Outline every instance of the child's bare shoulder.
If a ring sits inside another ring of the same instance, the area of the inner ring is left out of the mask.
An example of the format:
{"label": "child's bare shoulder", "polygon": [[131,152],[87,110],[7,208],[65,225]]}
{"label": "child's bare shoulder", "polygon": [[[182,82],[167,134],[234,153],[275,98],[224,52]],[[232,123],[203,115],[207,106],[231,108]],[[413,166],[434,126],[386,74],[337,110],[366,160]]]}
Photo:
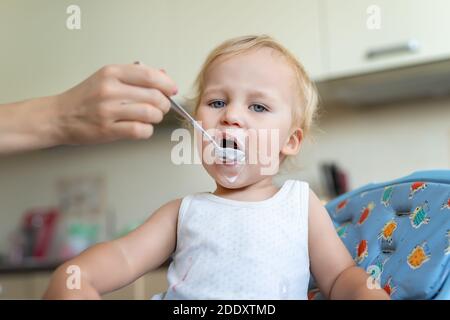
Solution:
{"label": "child's bare shoulder", "polygon": [[334,228],[329,227],[333,225],[330,217],[323,203],[319,198],[314,192],[314,191],[310,189],[309,196],[309,207],[308,211],[309,219],[309,225],[311,230],[320,230],[319,234],[320,233],[327,232],[334,232]]}
{"label": "child's bare shoulder", "polygon": [[[315,212],[314,211],[325,209],[323,204],[322,202],[316,194],[310,187],[309,189],[309,204],[310,214]],[[312,210],[313,212],[311,212]]]}
{"label": "child's bare shoulder", "polygon": [[178,211],[180,207],[182,202],[182,198],[179,198],[169,201],[162,206],[158,210],[176,211]]}
{"label": "child's bare shoulder", "polygon": [[182,200],[183,199],[175,199],[168,202],[163,205],[153,213],[150,219],[156,220],[157,219],[166,219],[177,220],[179,210],[181,206]]}

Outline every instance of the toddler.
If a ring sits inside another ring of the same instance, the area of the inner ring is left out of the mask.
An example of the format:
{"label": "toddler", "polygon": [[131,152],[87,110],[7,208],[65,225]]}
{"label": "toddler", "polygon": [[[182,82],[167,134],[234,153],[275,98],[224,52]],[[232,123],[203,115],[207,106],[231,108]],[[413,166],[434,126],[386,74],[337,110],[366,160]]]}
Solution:
{"label": "toddler", "polygon": [[[290,52],[269,36],[245,36],[226,41],[210,53],[197,78],[194,115],[204,129],[209,130],[221,146],[240,150],[245,153],[245,162],[226,159],[211,160],[210,141],[203,139],[199,145],[204,167],[217,184],[214,192],[197,193],[169,202],[154,212],[144,224],[124,237],[94,246],[57,269],[46,293],[45,298],[66,298],[95,299],[106,293],[127,285],[172,258],[168,271],[169,288],[154,299],[306,299],[311,272],[321,292],[328,299],[388,299],[388,295],[381,289],[368,289],[368,276],[365,271],[357,267],[336,233],[328,213],[306,182],[288,180],[279,189],[273,182],[278,166],[288,158],[298,154],[304,137],[309,133],[317,107],[317,92],[302,66]],[[67,268],[72,265],[78,266],[81,273],[81,287],[78,291],[66,288]]]}

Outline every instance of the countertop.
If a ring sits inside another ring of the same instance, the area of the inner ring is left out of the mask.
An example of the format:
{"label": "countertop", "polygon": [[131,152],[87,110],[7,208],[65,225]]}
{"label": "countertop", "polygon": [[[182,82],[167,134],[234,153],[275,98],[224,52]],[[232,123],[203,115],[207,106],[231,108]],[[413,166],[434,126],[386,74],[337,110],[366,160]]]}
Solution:
{"label": "countertop", "polygon": [[[25,262],[20,264],[0,263],[0,275],[11,274],[22,274],[40,272],[47,272],[51,273],[59,266],[65,262],[63,261],[31,261],[29,262]],[[167,260],[164,264],[158,268],[168,268],[170,264],[171,260]]]}

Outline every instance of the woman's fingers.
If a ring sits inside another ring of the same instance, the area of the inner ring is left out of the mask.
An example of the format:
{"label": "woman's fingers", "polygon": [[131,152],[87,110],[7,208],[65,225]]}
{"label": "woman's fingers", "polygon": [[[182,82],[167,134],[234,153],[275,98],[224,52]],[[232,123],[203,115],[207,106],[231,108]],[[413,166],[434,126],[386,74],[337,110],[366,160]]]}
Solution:
{"label": "woman's fingers", "polygon": [[128,65],[107,65],[96,72],[90,77],[71,89],[59,95],[57,100],[59,123],[59,134],[61,143],[67,144],[96,143],[112,141],[125,138],[137,139],[150,137],[153,133],[153,125],[162,121],[164,115],[170,108],[170,103],[167,97],[175,94],[176,88],[175,84],[163,71],[142,65],[126,64]]}
{"label": "woman's fingers", "polygon": [[163,119],[163,111],[159,108],[147,103],[131,103],[127,104],[121,104],[115,105],[110,108],[111,116],[116,121],[136,121],[149,124],[153,124],[160,123]]}
{"label": "woman's fingers", "polygon": [[142,65],[129,64],[131,65],[109,65],[104,67],[98,72],[98,76],[93,81],[95,90],[92,95],[99,101],[117,101],[129,103],[148,103],[160,109],[165,113],[169,111],[170,107],[170,103],[167,97],[175,93],[175,85],[171,79],[162,71]]}
{"label": "woman's fingers", "polygon": [[122,82],[129,85],[150,88],[158,89],[166,95],[171,96],[177,93],[177,89],[176,85],[172,79],[165,73],[160,70],[146,66],[142,64],[131,64],[127,65],[110,66],[117,69],[115,71],[118,79]]}
{"label": "woman's fingers", "polygon": [[135,121],[118,121],[113,124],[112,130],[115,136],[122,138],[135,139],[146,139],[152,136],[154,128],[151,124],[143,123]]}
{"label": "woman's fingers", "polygon": [[160,91],[156,89],[149,89],[145,88],[126,85],[122,85],[120,89],[118,89],[120,93],[120,97],[127,101],[131,102],[144,103],[150,104],[156,107],[161,110],[165,115],[170,109],[170,102],[166,96]]}

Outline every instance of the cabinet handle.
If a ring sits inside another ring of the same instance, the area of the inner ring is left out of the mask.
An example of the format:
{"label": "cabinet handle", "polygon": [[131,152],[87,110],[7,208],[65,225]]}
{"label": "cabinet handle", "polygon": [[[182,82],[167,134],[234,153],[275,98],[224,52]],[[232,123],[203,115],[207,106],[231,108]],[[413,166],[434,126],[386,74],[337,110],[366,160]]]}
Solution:
{"label": "cabinet handle", "polygon": [[370,49],[366,52],[366,59],[371,60],[387,55],[397,54],[414,53],[418,51],[420,47],[419,42],[413,39],[403,44],[396,45],[382,48]]}

